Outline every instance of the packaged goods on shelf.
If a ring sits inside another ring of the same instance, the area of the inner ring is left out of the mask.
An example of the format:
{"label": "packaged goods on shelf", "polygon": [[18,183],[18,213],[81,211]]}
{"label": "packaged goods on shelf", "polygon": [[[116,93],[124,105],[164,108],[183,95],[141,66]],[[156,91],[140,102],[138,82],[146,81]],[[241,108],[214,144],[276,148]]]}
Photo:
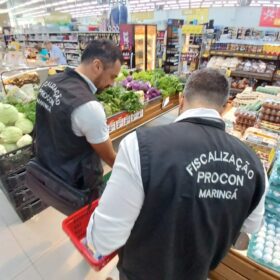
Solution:
{"label": "packaged goods on shelf", "polygon": [[266,219],[264,224],[261,229],[258,233],[253,235],[252,239],[251,239],[247,254],[248,256],[257,262],[276,271],[280,272],[280,246],[279,242],[280,238],[280,217],[272,215],[266,215]]}
{"label": "packaged goods on shelf", "polygon": [[219,69],[228,69],[235,70],[240,63],[241,63],[241,59],[235,57],[231,58],[224,58],[220,56],[212,56],[210,60],[207,65],[207,67]]}
{"label": "packaged goods on shelf", "polygon": [[279,134],[266,131],[265,130],[253,127],[247,128],[242,138],[242,141],[252,148],[260,158],[263,162],[267,170],[270,168],[273,161],[275,157],[275,153],[277,149],[279,138]]}
{"label": "packaged goods on shelf", "polygon": [[280,102],[277,102],[273,100],[268,101],[264,102],[260,111],[259,118],[260,121],[268,121],[280,125]]}
{"label": "packaged goods on shelf", "polygon": [[247,254],[250,258],[261,264],[279,272],[280,272],[280,157],[278,156],[273,166],[270,178],[269,179],[269,187],[268,191],[266,195],[265,208],[265,222],[260,231],[252,236],[249,246]]}
{"label": "packaged goods on shelf", "polygon": [[23,85],[31,83],[38,84],[40,83],[40,80],[38,74],[35,72],[30,72],[28,73],[20,74],[12,78],[5,79],[4,82],[3,80],[4,85],[14,85],[20,87],[24,86]]}

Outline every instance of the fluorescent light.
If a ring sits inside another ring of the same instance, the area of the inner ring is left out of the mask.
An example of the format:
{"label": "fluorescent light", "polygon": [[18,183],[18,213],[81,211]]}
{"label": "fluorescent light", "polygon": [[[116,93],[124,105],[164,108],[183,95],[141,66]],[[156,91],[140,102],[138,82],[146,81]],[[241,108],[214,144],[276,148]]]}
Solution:
{"label": "fluorescent light", "polygon": [[7,2],[9,0],[2,0],[1,2],[0,0],[0,5],[1,5]]}
{"label": "fluorescent light", "polygon": [[22,4],[15,6],[13,6],[8,10],[12,11],[12,10],[24,7],[38,3],[43,2],[45,1],[43,0],[31,0],[33,1],[29,1]]}

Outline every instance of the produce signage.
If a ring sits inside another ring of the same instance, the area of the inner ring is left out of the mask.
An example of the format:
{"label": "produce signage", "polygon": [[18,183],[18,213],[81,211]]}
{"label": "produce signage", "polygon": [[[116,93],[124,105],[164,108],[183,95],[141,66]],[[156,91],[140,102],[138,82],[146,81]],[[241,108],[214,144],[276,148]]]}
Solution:
{"label": "produce signage", "polygon": [[185,34],[202,34],[203,32],[203,25],[183,25],[182,29],[182,33]]}
{"label": "produce signage", "polygon": [[71,15],[67,13],[54,12],[49,15],[50,16],[45,17],[45,23],[48,24],[66,25],[69,25],[67,24],[71,23]]}
{"label": "produce signage", "polygon": [[134,21],[138,21],[147,20],[154,19],[154,12],[152,11],[148,12],[142,12],[132,13],[131,16],[131,20]]}
{"label": "produce signage", "polygon": [[272,7],[263,7],[261,13],[259,26],[268,27],[280,27],[280,8]]}
{"label": "produce signage", "polygon": [[188,23],[192,21],[193,22],[197,24],[202,24],[208,22],[208,15],[209,11],[208,8],[202,8],[200,9],[188,9],[182,10],[182,14],[186,16],[186,22]]}

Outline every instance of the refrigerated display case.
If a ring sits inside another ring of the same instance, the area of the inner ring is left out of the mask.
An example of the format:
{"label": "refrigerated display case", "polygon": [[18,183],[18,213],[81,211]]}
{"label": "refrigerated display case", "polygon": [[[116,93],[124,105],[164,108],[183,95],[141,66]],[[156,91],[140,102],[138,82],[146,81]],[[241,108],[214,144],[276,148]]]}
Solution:
{"label": "refrigerated display case", "polygon": [[156,26],[147,26],[147,70],[151,70],[155,69],[156,53],[156,44],[157,30]]}
{"label": "refrigerated display case", "polygon": [[151,70],[155,69],[156,51],[156,39],[157,29],[156,25],[142,25],[124,24],[120,24],[120,46],[124,59],[126,65],[131,68],[135,68],[139,70]]}
{"label": "refrigerated display case", "polygon": [[135,66],[137,69],[146,70],[146,66],[145,68],[146,62],[146,46],[145,33],[146,29],[144,25],[134,26],[135,36],[134,34],[135,42]]}
{"label": "refrigerated display case", "polygon": [[164,71],[167,73],[174,73],[178,71],[179,63],[180,59],[181,39],[181,28],[184,22],[183,20],[171,19],[169,19],[168,22],[167,28],[166,49],[166,56],[164,64]]}

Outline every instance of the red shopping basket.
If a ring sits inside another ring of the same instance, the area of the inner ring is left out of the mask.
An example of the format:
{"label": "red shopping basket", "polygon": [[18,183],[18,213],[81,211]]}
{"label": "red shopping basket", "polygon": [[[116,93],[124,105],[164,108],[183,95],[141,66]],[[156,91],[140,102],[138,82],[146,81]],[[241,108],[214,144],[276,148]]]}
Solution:
{"label": "red shopping basket", "polygon": [[86,206],[82,208],[65,219],[62,224],[62,228],[69,237],[71,241],[74,245],[80,252],[90,265],[97,271],[101,270],[107,263],[115,257],[117,253],[115,252],[108,256],[105,256],[100,259],[99,260],[95,258],[82,241],[86,236],[86,231],[88,223],[92,213],[98,205],[98,199],[92,203],[90,207]]}

